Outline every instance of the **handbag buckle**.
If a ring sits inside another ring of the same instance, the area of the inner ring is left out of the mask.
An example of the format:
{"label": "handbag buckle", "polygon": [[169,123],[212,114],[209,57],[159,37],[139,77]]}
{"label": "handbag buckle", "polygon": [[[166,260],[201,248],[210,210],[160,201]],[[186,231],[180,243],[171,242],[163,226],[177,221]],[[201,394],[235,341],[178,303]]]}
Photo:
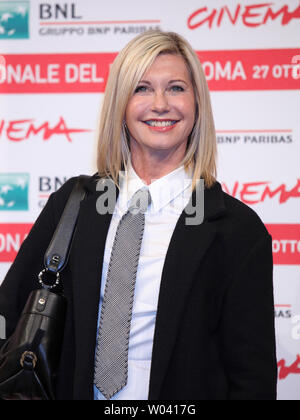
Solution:
{"label": "handbag buckle", "polygon": [[36,354],[30,351],[25,351],[22,355],[20,361],[21,366],[23,369],[25,364],[25,368],[35,369],[37,362],[37,358]]}

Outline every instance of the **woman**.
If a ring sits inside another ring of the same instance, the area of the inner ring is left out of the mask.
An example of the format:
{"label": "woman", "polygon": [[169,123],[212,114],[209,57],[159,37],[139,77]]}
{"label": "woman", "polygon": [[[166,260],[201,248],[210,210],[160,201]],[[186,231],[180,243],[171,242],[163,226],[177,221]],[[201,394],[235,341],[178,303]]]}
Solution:
{"label": "woman", "polygon": [[[216,138],[208,89],[199,60],[189,44],[177,34],[151,31],[138,36],[125,47],[112,65],[102,109],[99,139],[98,174],[86,182],[87,197],[82,204],[68,266],[63,276],[64,292],[68,300],[68,312],[57,387],[57,399],[232,400],[249,399],[275,399],[277,378],[274,333],[271,238],[257,215],[245,205],[224,193],[216,179]],[[6,317],[8,335],[12,333],[29,292],[36,287],[36,277],[42,268],[43,257],[76,179],[71,179],[57,193],[53,194],[23,245],[0,290],[0,313]],[[98,179],[111,179],[118,188],[118,199],[112,215],[98,208],[104,193]],[[204,204],[204,216],[191,222],[187,209],[190,203]],[[205,187],[203,197],[197,194],[200,177],[204,179]],[[132,209],[132,201],[137,211],[128,216]]]}

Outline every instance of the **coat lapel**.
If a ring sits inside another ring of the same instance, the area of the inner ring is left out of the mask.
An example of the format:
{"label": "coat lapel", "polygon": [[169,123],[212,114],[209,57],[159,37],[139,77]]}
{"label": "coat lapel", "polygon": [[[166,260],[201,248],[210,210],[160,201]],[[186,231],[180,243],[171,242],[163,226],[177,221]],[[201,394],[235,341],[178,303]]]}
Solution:
{"label": "coat lapel", "polygon": [[[216,232],[216,225],[211,221],[224,213],[225,209],[223,199],[223,195],[220,184],[217,183],[211,190],[205,190],[204,204],[205,210],[204,222],[202,224],[190,226],[185,224],[185,219],[187,215],[184,211],[180,217],[173,234],[167,254],[162,275],[158,305],[153,347],[149,393],[149,400],[154,400],[159,399],[160,392],[174,345],[177,332],[189,291],[195,278],[195,273],[200,264],[203,257],[215,238]],[[195,199],[195,192],[192,198]]]}

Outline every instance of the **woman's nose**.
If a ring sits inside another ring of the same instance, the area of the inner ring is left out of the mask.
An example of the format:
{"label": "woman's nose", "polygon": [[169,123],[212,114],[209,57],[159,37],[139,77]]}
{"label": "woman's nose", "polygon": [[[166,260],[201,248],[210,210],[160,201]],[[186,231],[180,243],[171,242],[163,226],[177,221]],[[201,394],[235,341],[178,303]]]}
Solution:
{"label": "woman's nose", "polygon": [[166,92],[156,92],[153,96],[152,111],[160,113],[166,112],[170,110],[168,99],[165,93]]}

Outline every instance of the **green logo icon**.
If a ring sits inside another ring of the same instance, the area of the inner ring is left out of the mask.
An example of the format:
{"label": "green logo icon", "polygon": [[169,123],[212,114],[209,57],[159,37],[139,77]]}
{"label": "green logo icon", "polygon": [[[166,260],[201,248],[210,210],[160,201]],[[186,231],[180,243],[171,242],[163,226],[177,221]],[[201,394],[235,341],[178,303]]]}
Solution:
{"label": "green logo icon", "polygon": [[0,174],[0,211],[25,211],[29,210],[28,200],[29,186],[29,174]]}
{"label": "green logo icon", "polygon": [[29,39],[29,1],[0,1],[0,39]]}

